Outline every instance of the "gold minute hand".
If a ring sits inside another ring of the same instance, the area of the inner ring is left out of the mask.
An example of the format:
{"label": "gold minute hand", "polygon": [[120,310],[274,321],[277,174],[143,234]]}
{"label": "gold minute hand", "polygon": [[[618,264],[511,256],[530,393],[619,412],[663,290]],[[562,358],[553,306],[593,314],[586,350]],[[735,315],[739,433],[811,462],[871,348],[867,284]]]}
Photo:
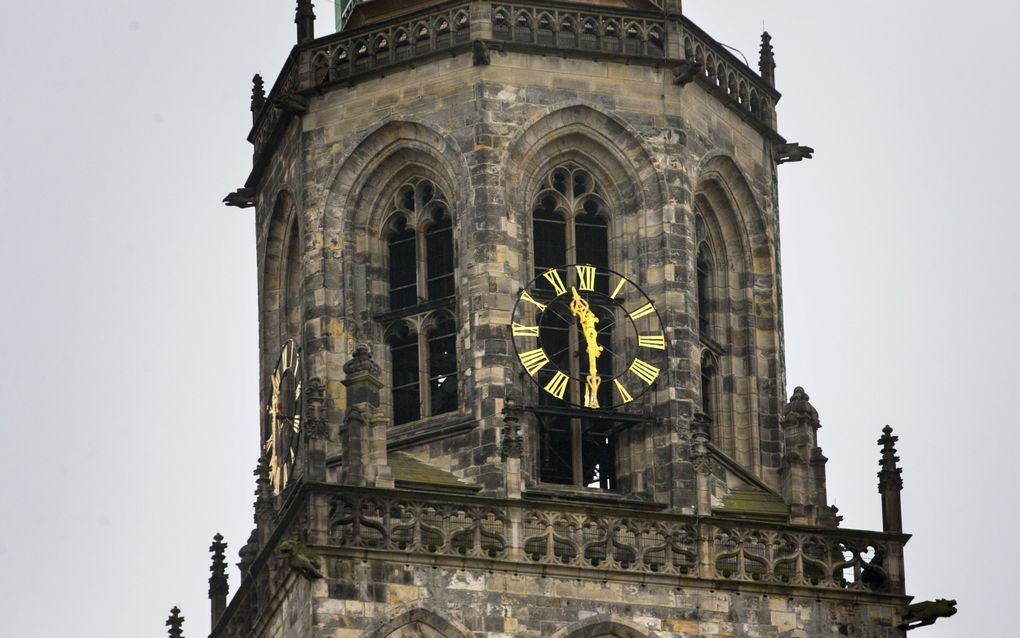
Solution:
{"label": "gold minute hand", "polygon": [[579,295],[575,287],[571,287],[573,298],[570,306],[572,314],[578,317],[579,323],[586,341],[586,350],[589,362],[589,371],[586,379],[585,402],[585,407],[594,408],[599,408],[597,394],[601,379],[598,373],[597,361],[604,348],[597,343],[598,332],[594,325],[600,320],[590,309],[590,304]]}

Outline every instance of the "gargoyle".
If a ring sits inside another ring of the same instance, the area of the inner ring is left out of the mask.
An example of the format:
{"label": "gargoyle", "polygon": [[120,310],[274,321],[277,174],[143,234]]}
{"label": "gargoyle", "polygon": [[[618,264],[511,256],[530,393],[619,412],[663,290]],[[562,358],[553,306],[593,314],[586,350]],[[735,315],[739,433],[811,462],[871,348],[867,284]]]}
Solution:
{"label": "gargoyle", "polygon": [[781,164],[789,162],[797,162],[806,159],[812,159],[814,151],[812,147],[805,146],[798,143],[785,143],[776,145],[776,160],[777,164]]}
{"label": "gargoyle", "polygon": [[322,568],[321,558],[306,546],[294,539],[281,542],[277,550],[277,555],[286,561],[289,566],[300,574],[310,579],[325,578]]}
{"label": "gargoyle", "polygon": [[274,99],[272,103],[285,112],[295,115],[302,115],[308,112],[308,101],[305,97],[295,94],[286,94]]}
{"label": "gargoyle", "polygon": [[673,67],[673,84],[683,87],[692,81],[702,72],[703,68],[701,64],[693,60],[683,60]]}
{"label": "gargoyle", "polygon": [[242,187],[233,192],[229,193],[222,201],[227,206],[242,208],[249,208],[255,205],[254,199],[255,195],[254,190],[246,187]]}
{"label": "gargoyle", "polygon": [[908,630],[933,624],[940,618],[947,618],[957,613],[956,600],[948,599],[937,599],[933,601],[925,601],[907,606],[903,618],[904,622],[897,628]]}
{"label": "gargoyle", "polygon": [[487,44],[481,40],[473,40],[473,66],[485,66],[490,65],[491,55]]}

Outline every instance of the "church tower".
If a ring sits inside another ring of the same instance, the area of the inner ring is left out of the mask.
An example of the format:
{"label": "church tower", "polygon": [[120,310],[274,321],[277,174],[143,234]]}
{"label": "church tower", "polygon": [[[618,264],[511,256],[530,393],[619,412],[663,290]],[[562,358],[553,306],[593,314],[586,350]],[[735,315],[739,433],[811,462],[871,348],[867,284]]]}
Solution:
{"label": "church tower", "polygon": [[763,33],[758,70],[750,68],[683,15],[679,0],[342,1],[341,31],[316,38],[313,3],[299,0],[296,9],[297,43],[268,93],[256,75],[252,97],[254,162],[247,181],[225,203],[253,210],[257,236],[262,420],[253,533],[241,551],[242,580],[228,604],[222,538],[215,539],[210,595],[214,638],[466,636],[594,637],[903,635],[906,616],[899,473],[890,430],[883,438],[881,486],[886,525],[882,532],[844,529],[825,492],[825,459],[818,444],[819,417],[802,388],[786,393],[776,167],[811,157],[811,148],[788,142],[778,131],[775,65],[770,37]]}

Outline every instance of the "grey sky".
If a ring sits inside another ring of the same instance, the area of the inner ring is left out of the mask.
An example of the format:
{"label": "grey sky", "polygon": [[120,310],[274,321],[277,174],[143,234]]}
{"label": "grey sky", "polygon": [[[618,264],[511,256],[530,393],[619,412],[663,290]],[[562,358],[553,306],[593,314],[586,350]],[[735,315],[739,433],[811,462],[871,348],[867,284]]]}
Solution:
{"label": "grey sky", "polygon": [[[251,527],[252,472],[258,451],[256,272],[252,212],[221,207],[221,196],[242,184],[250,166],[248,98],[252,73],[262,72],[271,84],[295,37],[291,0],[146,2],[8,2],[0,26],[2,152],[0,156],[0,300],[2,437],[7,488],[0,515],[0,636],[160,636],[169,607],[180,604],[190,638],[208,634],[208,544],[217,530],[227,537],[232,564]],[[1017,3],[955,3],[912,0],[839,3],[814,0],[686,0],[686,12],[714,37],[743,51],[754,64],[763,19],[777,48],[780,130],[787,138],[816,147],[816,160],[782,167],[780,184],[788,382],[805,387],[822,418],[820,441],[828,458],[829,494],[850,527],[880,529],[876,440],[886,422],[896,427],[904,470],[904,525],[915,537],[906,547],[908,591],[921,598],[958,598],[960,614],[923,631],[925,637],[997,635],[1018,588],[1005,563],[1018,513],[1015,494],[1020,345],[1013,316],[1020,308],[1015,245],[1020,226],[1015,194],[1018,146],[1015,29],[1020,13]],[[333,23],[331,4],[319,0],[319,33]]]}

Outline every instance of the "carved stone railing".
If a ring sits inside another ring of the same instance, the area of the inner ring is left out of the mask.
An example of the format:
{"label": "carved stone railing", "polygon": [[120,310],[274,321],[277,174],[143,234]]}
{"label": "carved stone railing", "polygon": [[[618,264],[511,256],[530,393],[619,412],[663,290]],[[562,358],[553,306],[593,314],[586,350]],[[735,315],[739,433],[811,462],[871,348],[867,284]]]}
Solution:
{"label": "carved stone railing", "polygon": [[309,62],[310,76],[308,83],[315,87],[327,82],[348,79],[358,75],[394,65],[470,42],[470,3],[465,2],[426,14],[413,14],[398,21],[390,21],[339,34],[316,42],[303,53]]}
{"label": "carved stone railing", "polygon": [[688,19],[682,17],[679,22],[679,35],[681,47],[685,59],[696,62],[700,65],[704,83],[717,89],[717,94],[725,97],[740,110],[750,114],[754,119],[771,128],[775,129],[774,108],[779,96],[778,92],[742,62]]}
{"label": "carved stone railing", "polygon": [[270,137],[276,133],[279,122],[287,113],[278,106],[280,99],[293,94],[299,89],[299,77],[298,70],[293,55],[287,62],[265,101],[263,108],[257,115],[255,124],[249,137],[249,141],[253,144],[256,157],[260,155],[262,151],[270,141]]}
{"label": "carved stone railing", "polygon": [[435,556],[475,557],[500,562],[554,566],[805,587],[842,591],[902,594],[900,561],[886,559],[899,556],[904,538],[878,533],[847,530],[825,530],[682,516],[648,511],[621,511],[611,507],[600,513],[564,505],[462,497],[451,500],[424,500],[376,491],[369,493],[347,491],[329,496],[329,544],[336,547]]}
{"label": "carved stone railing", "polygon": [[289,100],[290,96],[303,95],[412,64],[439,53],[468,52],[474,38],[502,48],[561,55],[622,60],[629,64],[668,66],[694,60],[701,66],[697,81],[766,134],[775,137],[775,105],[781,95],[755,72],[684,16],[625,8],[592,8],[553,0],[482,3],[449,1],[396,18],[321,38],[296,47],[258,115],[248,140],[255,145],[256,167],[249,181],[259,174],[261,154],[280,138],[281,123],[304,98]]}
{"label": "carved stone railing", "polygon": [[559,49],[650,57],[661,61],[665,54],[665,25],[663,17],[651,18],[643,15],[614,12],[598,12],[542,3],[497,3],[492,5],[492,33],[495,40]]}

